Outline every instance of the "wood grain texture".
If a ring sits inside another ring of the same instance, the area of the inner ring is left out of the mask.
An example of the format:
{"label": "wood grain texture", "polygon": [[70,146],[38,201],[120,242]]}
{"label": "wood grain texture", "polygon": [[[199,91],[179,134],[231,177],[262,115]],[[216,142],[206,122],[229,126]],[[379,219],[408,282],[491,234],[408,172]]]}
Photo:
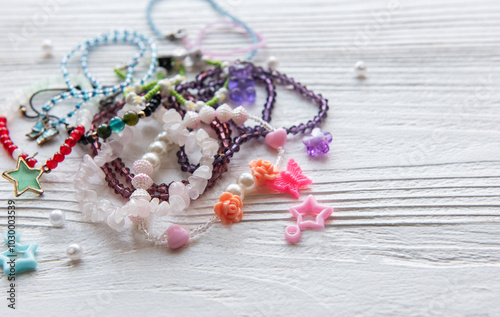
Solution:
{"label": "wood grain texture", "polygon": [[[500,316],[500,272],[500,129],[500,78],[500,2],[494,1],[323,0],[305,1],[222,0],[222,4],[268,38],[269,46],[257,54],[255,62],[263,64],[270,54],[279,57],[281,70],[328,98],[332,107],[324,128],[334,134],[331,153],[323,159],[309,159],[298,136],[289,138],[286,156],[295,158],[315,184],[301,194],[301,200],[309,193],[336,209],[324,232],[306,231],[300,244],[292,247],[283,240],[284,228],[293,222],[286,210],[298,202],[285,195],[271,195],[261,191],[248,196],[245,201],[245,217],[241,224],[226,228],[216,225],[179,253],[151,246],[128,231],[117,233],[88,222],[80,215],[70,180],[86,149],[78,149],[53,173],[44,178],[47,190],[42,198],[28,196],[16,199],[19,227],[24,233],[24,241],[39,242],[39,271],[20,277],[17,284],[18,310],[10,312],[3,295],[0,301],[0,316],[57,316],[71,314],[78,316],[303,316]],[[0,27],[0,95],[6,99],[14,90],[59,73],[59,59],[82,40],[112,28],[129,27],[151,34],[144,18],[145,1],[58,0],[24,1],[2,0]],[[153,15],[165,31],[181,25],[192,35],[215,16],[204,1],[162,1]],[[194,203],[189,214],[173,219],[192,227],[205,221],[222,188],[246,168],[246,162],[258,155],[271,159],[273,154],[254,141],[232,160],[230,171],[216,187]],[[272,124],[288,125],[311,118],[317,110],[281,86]],[[129,47],[101,48],[90,56],[91,70],[108,82],[115,80],[110,68],[129,59],[134,50]],[[204,41],[208,47],[219,50],[232,48],[247,42],[240,35],[223,29]],[[78,265],[71,265],[63,255],[67,244],[78,242],[85,248],[85,259]],[[46,217],[53,208],[66,209],[68,221],[64,228],[53,228]],[[55,43],[55,59],[41,59],[40,42],[48,37]],[[368,65],[368,79],[361,81],[354,78],[351,67],[360,58]],[[12,195],[11,183],[0,180],[0,208],[5,210]],[[0,157],[3,170],[15,164],[1,152]],[[24,135],[27,124],[13,126],[14,136]],[[7,280],[0,277],[0,292],[7,291]],[[5,228],[6,213],[0,211],[0,227]],[[24,149],[36,148],[18,138]],[[128,151],[127,162],[134,160],[134,151]],[[173,47],[160,43],[162,53]],[[52,149],[41,149],[40,159]]]}

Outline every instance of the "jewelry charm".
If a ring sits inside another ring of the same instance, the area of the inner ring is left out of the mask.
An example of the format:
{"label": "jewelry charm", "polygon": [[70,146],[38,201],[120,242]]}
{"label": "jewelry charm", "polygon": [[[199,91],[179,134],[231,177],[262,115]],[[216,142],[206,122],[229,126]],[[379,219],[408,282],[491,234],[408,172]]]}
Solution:
{"label": "jewelry charm", "polygon": [[254,104],[256,97],[255,86],[255,82],[253,79],[251,74],[253,66],[249,63],[244,63],[242,64],[237,64],[229,67],[229,77],[228,88],[230,92],[230,99],[235,105],[250,104]]}
{"label": "jewelry charm", "polygon": [[273,180],[267,182],[267,185],[279,191],[284,192],[288,192],[293,196],[298,199],[299,197],[299,189],[303,186],[312,184],[312,180],[308,178],[303,174],[301,169],[294,159],[290,159],[287,164],[287,170],[282,170],[278,176]]}
{"label": "jewelry charm", "polygon": [[[14,276],[20,273],[27,271],[31,271],[36,270],[37,263],[35,255],[39,244],[34,243],[32,244],[22,245],[18,243],[19,239],[19,233],[13,239],[9,236],[7,232],[4,232],[4,238],[7,245],[8,249],[0,254],[0,265],[2,266],[4,274],[7,276]],[[11,263],[15,263],[14,267]]]}
{"label": "jewelry charm", "polygon": [[13,183],[14,183],[15,195],[17,197],[29,190],[30,191],[38,194],[42,194],[43,190],[40,184],[39,179],[45,171],[39,168],[33,168],[29,167],[24,158],[20,156],[18,158],[16,169],[9,171],[3,172],[2,175],[3,177]]}
{"label": "jewelry charm", "polygon": [[332,142],[332,137],[331,133],[327,132],[322,132],[320,128],[314,128],[311,135],[306,136],[303,138],[303,142],[306,146],[307,151],[309,155],[314,157],[318,154],[322,153],[324,154],[328,153],[330,149],[328,144]]}
{"label": "jewelry charm", "polygon": [[[285,238],[290,243],[296,243],[300,240],[301,234],[301,230],[308,228],[319,230],[323,230],[325,227],[325,221],[333,212],[333,207],[318,204],[313,195],[309,195],[303,203],[296,206],[292,206],[289,210],[293,217],[295,217],[297,222],[296,225],[290,225],[285,228]],[[303,219],[308,216],[315,216],[315,221]]]}

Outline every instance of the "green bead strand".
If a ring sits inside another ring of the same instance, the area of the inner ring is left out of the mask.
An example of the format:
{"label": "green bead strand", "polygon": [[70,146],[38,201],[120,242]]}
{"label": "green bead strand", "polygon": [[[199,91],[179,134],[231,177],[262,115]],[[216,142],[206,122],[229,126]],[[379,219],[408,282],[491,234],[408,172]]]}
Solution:
{"label": "green bead strand", "polygon": [[97,129],[97,134],[100,138],[105,139],[111,136],[112,132],[111,128],[106,124],[101,124]]}
{"label": "green bead strand", "polygon": [[125,113],[123,119],[125,124],[129,126],[134,126],[138,123],[139,119],[139,118],[138,114],[134,111],[129,111]]}
{"label": "green bead strand", "polygon": [[150,100],[154,95],[160,91],[161,91],[161,86],[157,85],[145,95],[144,98],[146,101]]}

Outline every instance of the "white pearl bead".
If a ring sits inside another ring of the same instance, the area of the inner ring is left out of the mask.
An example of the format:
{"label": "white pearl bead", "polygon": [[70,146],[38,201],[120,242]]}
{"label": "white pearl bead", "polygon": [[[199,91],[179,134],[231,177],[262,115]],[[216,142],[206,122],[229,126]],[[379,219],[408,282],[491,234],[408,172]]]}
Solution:
{"label": "white pearl bead", "polygon": [[51,40],[47,39],[42,42],[42,46],[41,47],[45,57],[47,58],[52,57],[53,51],[53,44]]}
{"label": "white pearl bead", "polygon": [[233,122],[238,125],[241,125],[245,123],[249,116],[245,108],[241,106],[240,106],[233,110],[232,118]]}
{"label": "white pearl bead", "polygon": [[200,125],[200,118],[199,114],[193,111],[187,111],[184,117],[183,124],[188,128],[194,129],[198,129]]}
{"label": "white pearl bead", "polygon": [[214,120],[215,116],[215,109],[210,106],[205,105],[200,111],[199,114],[201,121],[206,124],[209,124]]}
{"label": "white pearl bead", "polygon": [[80,260],[83,254],[83,248],[78,244],[71,244],[66,250],[66,254],[70,260],[71,259],[73,261]]}
{"label": "white pearl bead", "polygon": [[355,64],[354,68],[356,75],[359,78],[366,78],[366,73],[367,69],[365,64],[363,61],[359,61]]}
{"label": "white pearl bead", "polygon": [[229,105],[225,104],[223,104],[216,109],[216,115],[218,119],[222,122],[226,122],[230,120],[232,117],[232,113],[233,115],[232,109]]}
{"label": "white pearl bead", "polygon": [[227,192],[231,193],[231,194],[239,196],[243,201],[244,197],[244,192],[240,185],[236,184],[229,184],[225,189],[224,191]]}
{"label": "white pearl bead", "polygon": [[239,176],[237,181],[238,183],[242,188],[245,192],[251,191],[254,187],[255,183],[255,180],[252,174],[248,173],[244,173]]}
{"label": "white pearl bead", "polygon": [[49,218],[49,222],[50,220],[51,224],[57,227],[60,227],[64,225],[65,219],[65,214],[63,211],[59,210],[54,210],[50,213]]}
{"label": "white pearl bead", "polygon": [[154,171],[155,170],[158,168],[159,168],[161,162],[159,157],[156,153],[148,152],[142,156],[142,159],[149,161],[153,167]]}
{"label": "white pearl bead", "polygon": [[274,56],[270,56],[267,61],[268,67],[272,70],[276,70],[276,69],[279,64],[279,60]]}
{"label": "white pearl bead", "polygon": [[153,141],[155,142],[151,143],[147,150],[149,152],[155,153],[161,156],[167,153],[167,146],[165,142],[161,141]]}

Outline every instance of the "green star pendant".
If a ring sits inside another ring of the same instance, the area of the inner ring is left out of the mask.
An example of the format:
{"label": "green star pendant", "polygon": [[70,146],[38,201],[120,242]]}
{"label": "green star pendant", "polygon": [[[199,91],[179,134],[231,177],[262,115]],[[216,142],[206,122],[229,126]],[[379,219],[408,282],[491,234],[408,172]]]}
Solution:
{"label": "green star pendant", "polygon": [[18,160],[17,165],[15,170],[7,171],[2,173],[2,176],[9,181],[14,183],[15,187],[15,196],[18,197],[19,196],[28,190],[39,194],[43,194],[43,190],[39,182],[39,177],[45,172],[38,168],[30,168],[22,157],[19,157]]}

